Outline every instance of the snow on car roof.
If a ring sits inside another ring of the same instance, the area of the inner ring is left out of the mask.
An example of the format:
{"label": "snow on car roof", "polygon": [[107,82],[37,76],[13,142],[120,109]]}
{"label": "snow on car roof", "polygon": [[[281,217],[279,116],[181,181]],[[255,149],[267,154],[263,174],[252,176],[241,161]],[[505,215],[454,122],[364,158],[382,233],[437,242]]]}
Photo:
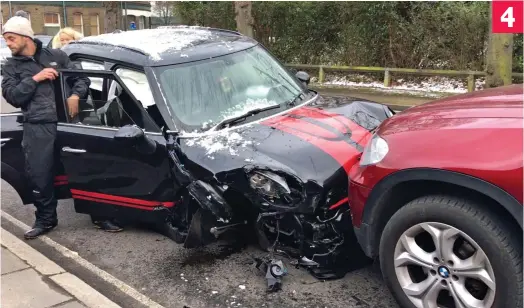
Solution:
{"label": "snow on car roof", "polygon": [[157,61],[162,59],[162,54],[175,51],[179,51],[210,41],[217,40],[226,35],[239,35],[231,31],[199,27],[175,26],[173,27],[165,27],[154,29],[148,29],[98,35],[83,38],[77,43],[89,43],[105,45],[131,49],[139,51],[150,56],[151,59]]}

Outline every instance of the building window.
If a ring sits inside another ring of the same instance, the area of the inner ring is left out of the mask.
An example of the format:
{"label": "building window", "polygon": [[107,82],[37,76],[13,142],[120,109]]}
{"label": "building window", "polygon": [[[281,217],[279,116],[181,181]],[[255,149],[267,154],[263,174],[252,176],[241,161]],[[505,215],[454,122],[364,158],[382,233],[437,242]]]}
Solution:
{"label": "building window", "polygon": [[44,26],[49,27],[60,27],[60,15],[57,13],[45,13],[44,16]]}
{"label": "building window", "polygon": [[73,16],[73,27],[75,30],[83,35],[84,34],[83,21],[83,15],[80,13],[75,13]]}
{"label": "building window", "polygon": [[54,36],[59,31],[61,27],[60,22],[60,15],[57,13],[45,13],[44,16],[44,24],[45,34]]}
{"label": "building window", "polygon": [[100,33],[99,16],[97,15],[93,15],[91,16],[90,17],[90,35],[99,35]]}

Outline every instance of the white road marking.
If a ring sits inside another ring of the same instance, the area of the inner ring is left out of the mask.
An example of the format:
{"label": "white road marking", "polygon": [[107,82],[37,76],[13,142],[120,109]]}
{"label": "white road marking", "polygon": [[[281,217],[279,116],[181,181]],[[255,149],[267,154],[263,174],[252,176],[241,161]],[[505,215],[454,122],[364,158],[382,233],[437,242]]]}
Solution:
{"label": "white road marking", "polygon": [[[85,259],[78,255],[78,253],[69,249],[54,241],[47,236],[40,236],[39,238],[41,241],[57,250],[62,255],[71,259],[81,266],[90,271],[108,283],[116,287],[121,291],[135,300],[148,307],[160,308],[164,308],[163,306],[157,303],[150,298],[144,295],[122,281],[96,266]],[[2,210],[1,211],[1,215],[6,219],[17,226],[25,230],[30,228],[29,226]]]}

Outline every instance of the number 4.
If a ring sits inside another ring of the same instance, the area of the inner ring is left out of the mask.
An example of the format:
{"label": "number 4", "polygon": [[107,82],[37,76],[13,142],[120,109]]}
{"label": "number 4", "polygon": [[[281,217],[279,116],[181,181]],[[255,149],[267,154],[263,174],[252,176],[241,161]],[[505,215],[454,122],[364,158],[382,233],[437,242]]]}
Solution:
{"label": "number 4", "polygon": [[500,19],[501,22],[503,22],[507,23],[509,28],[513,28],[513,25],[516,20],[513,15],[513,7],[508,7],[507,9],[502,15]]}

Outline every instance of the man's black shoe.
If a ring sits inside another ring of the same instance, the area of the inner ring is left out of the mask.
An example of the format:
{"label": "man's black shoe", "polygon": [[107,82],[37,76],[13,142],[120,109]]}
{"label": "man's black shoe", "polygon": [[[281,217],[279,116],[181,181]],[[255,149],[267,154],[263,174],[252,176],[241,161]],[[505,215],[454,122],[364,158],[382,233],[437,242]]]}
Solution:
{"label": "man's black shoe", "polygon": [[47,233],[53,229],[57,226],[57,222],[53,224],[48,226],[36,226],[34,227],[30,230],[24,233],[24,238],[28,240],[30,239],[34,239],[42,235]]}
{"label": "man's black shoe", "polygon": [[93,222],[96,228],[98,228],[108,232],[119,232],[123,230],[123,228],[114,223],[110,220],[105,220],[103,221],[95,221]]}

